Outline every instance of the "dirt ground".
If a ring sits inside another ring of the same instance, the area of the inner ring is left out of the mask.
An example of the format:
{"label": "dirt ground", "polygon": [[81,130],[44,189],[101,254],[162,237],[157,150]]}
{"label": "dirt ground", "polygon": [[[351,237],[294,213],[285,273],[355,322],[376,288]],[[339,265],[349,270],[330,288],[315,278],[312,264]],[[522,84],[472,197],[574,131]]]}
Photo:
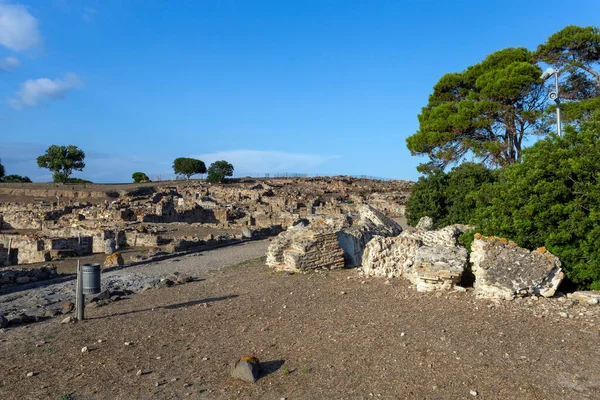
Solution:
{"label": "dirt ground", "polygon": [[[103,307],[86,309],[87,321],[61,325],[61,317],[0,332],[1,366],[0,399],[362,399],[379,398],[444,399],[600,399],[600,307],[546,299],[536,301],[495,303],[475,298],[472,293],[428,294],[415,293],[404,280],[364,279],[354,270],[292,275],[271,272],[260,259],[207,273],[195,282],[169,288],[149,290]],[[230,379],[230,363],[245,354],[258,356],[265,372],[255,384]],[[558,316],[564,310],[570,317]]]}

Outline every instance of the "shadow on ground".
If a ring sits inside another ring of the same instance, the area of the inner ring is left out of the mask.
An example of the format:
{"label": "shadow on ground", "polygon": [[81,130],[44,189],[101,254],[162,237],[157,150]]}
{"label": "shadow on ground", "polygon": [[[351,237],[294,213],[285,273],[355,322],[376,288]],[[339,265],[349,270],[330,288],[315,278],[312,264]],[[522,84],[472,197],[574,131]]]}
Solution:
{"label": "shadow on ground", "polygon": [[87,318],[88,320],[99,319],[111,318],[111,317],[127,315],[157,310],[158,309],[166,309],[171,310],[188,307],[196,305],[215,302],[222,301],[238,297],[238,295],[235,294],[226,296],[218,297],[214,297],[191,301],[165,306],[160,306],[151,308],[147,308],[138,310],[134,310],[126,312],[107,315],[99,317]]}

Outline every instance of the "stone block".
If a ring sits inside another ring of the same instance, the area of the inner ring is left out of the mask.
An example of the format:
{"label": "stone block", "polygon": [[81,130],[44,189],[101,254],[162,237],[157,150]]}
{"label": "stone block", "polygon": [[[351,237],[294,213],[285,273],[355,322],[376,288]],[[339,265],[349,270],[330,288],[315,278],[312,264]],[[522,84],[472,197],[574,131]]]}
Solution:
{"label": "stone block", "polygon": [[500,299],[509,299],[531,295],[540,295],[544,297],[552,297],[564,277],[559,259],[543,248],[532,251],[519,247],[513,242],[506,239],[494,237],[487,237],[477,234],[472,244],[471,259],[472,266],[475,277],[474,289],[478,296]]}

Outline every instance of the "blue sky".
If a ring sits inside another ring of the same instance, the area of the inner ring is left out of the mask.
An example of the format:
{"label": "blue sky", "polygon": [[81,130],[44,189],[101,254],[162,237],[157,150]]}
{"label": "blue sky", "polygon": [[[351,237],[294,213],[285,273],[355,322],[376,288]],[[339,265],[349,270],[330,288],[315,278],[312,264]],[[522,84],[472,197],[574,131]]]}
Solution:
{"label": "blue sky", "polygon": [[599,25],[599,1],[444,1],[440,0],[388,1],[359,1],[107,0],[0,0],[0,158],[9,174],[29,175],[34,181],[50,181],[49,171],[38,169],[35,160],[51,144],[74,144],[86,151],[86,169],[73,175],[97,182],[129,182],[134,171],[145,171],[152,179],[172,177],[171,161],[177,157],[197,157],[208,163],[222,158],[234,164],[238,176],[285,172],[328,175],[345,174],[416,180],[416,166],[424,160],[410,155],[404,140],[418,129],[417,116],[438,79],[447,72],[460,71],[502,48],[523,46],[532,49],[566,25]]}

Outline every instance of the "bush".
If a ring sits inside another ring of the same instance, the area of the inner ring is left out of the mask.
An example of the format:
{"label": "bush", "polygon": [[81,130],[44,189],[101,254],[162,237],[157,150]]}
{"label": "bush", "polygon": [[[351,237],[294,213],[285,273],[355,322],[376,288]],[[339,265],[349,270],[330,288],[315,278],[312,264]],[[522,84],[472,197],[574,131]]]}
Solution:
{"label": "bush", "polygon": [[561,259],[566,276],[581,288],[600,290],[600,248],[598,244],[600,232],[600,122],[585,123],[579,134],[572,128],[567,128],[563,138],[552,136],[540,141],[525,151],[521,162],[508,167],[501,171],[495,183],[484,185],[478,194],[475,221],[481,233],[506,237],[529,249],[544,246]]}
{"label": "bush", "polygon": [[139,183],[143,181],[149,181],[149,178],[145,173],[141,172],[135,172],[132,174],[132,178],[134,182],[135,183]]}
{"label": "bush", "polygon": [[223,183],[226,176],[233,176],[234,166],[226,161],[220,160],[222,161],[216,161],[209,166],[207,180],[213,183]]}
{"label": "bush", "polygon": [[5,174],[5,168],[1,163],[0,161],[0,181],[1,181]]}
{"label": "bush", "polygon": [[3,177],[0,181],[0,182],[7,183],[30,183],[32,182],[29,177],[12,174],[13,175],[8,175]]}
{"label": "bush", "polygon": [[423,177],[412,187],[406,210],[408,225],[415,226],[421,217],[428,216],[432,218],[436,226],[440,227],[452,224],[472,224],[476,206],[476,194],[482,184],[494,182],[494,172],[480,164],[474,163],[464,163],[452,169],[448,174],[438,170]]}

